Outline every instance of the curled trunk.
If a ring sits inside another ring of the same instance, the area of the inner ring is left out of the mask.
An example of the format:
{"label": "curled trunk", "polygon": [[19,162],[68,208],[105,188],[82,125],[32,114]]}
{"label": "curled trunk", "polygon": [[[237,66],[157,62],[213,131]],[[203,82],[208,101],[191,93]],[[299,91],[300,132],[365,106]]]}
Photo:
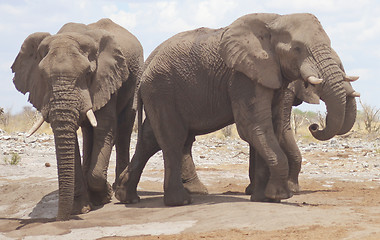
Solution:
{"label": "curled trunk", "polygon": [[[331,56],[331,49],[326,46],[320,46],[311,50],[311,51],[321,76],[325,80],[319,85],[321,99],[325,102],[327,110],[326,121],[326,127],[320,130],[318,124],[312,124],[309,129],[314,137],[319,140],[326,140],[330,139],[339,133],[345,121],[346,105],[346,92],[342,86],[343,80],[343,73]],[[348,122],[352,120],[347,120]]]}
{"label": "curled trunk", "polygon": [[347,96],[346,103],[345,119],[343,124],[338,134],[338,135],[342,135],[345,134],[351,130],[354,124],[356,119],[357,109],[355,97]]}

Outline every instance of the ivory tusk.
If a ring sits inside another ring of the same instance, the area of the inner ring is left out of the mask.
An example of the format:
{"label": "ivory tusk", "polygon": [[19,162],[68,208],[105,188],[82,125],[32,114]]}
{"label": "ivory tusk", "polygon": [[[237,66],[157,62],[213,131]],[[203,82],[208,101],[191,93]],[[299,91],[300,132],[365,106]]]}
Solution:
{"label": "ivory tusk", "polygon": [[360,97],[360,93],[355,91],[350,94],[348,94],[352,97]]}
{"label": "ivory tusk", "polygon": [[344,80],[349,82],[353,82],[359,79],[359,76],[346,76],[345,75]]}
{"label": "ivory tusk", "polygon": [[316,84],[314,85],[322,83],[323,79],[318,78],[314,76],[309,76],[307,79],[308,82],[312,84]]}
{"label": "ivory tusk", "polygon": [[44,118],[42,117],[40,117],[32,127],[27,133],[26,138],[27,136],[27,138],[31,136],[41,127],[44,122]]}
{"label": "ivory tusk", "polygon": [[93,127],[97,127],[97,121],[93,111],[91,110],[93,109],[91,109],[87,111],[86,115],[87,117],[90,122],[90,123]]}

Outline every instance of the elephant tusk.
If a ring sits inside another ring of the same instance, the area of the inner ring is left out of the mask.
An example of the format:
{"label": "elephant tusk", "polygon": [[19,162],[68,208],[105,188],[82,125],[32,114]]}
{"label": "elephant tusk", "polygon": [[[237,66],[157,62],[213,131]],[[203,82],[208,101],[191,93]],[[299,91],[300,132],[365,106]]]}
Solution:
{"label": "elephant tusk", "polygon": [[359,79],[359,76],[346,76],[345,75],[344,80],[348,82],[353,82]]}
{"label": "elephant tusk", "polygon": [[87,111],[86,115],[87,117],[90,122],[90,123],[93,127],[97,127],[97,121],[93,111],[91,110],[93,109],[91,109]]}
{"label": "elephant tusk", "polygon": [[355,91],[350,94],[348,94],[352,97],[360,97],[360,93]]}
{"label": "elephant tusk", "polygon": [[318,78],[314,76],[309,76],[307,79],[308,82],[312,84],[316,84],[315,85],[319,84],[323,82],[323,79]]}
{"label": "elephant tusk", "polygon": [[27,138],[31,136],[41,127],[44,122],[44,118],[42,117],[40,117],[32,127],[27,133],[26,136]]}

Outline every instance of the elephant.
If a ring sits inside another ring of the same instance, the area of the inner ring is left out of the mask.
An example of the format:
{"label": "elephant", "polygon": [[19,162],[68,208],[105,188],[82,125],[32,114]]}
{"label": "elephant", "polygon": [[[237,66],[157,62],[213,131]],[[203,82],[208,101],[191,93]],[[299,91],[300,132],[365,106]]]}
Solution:
{"label": "elephant", "polygon": [[[283,105],[282,127],[281,128],[282,132],[278,136],[280,144],[288,159],[289,169],[289,177],[288,182],[290,190],[294,193],[298,193],[300,189],[299,184],[298,177],[301,170],[302,160],[302,156],[295,139],[290,123],[292,108],[292,106],[297,106],[305,102],[312,104],[319,104],[320,99],[319,94],[316,90],[315,86],[310,85],[306,86],[302,80],[296,80],[298,81],[291,82],[285,91]],[[255,168],[257,162],[260,157],[252,147],[250,147],[249,175],[250,183],[246,188],[245,193],[250,196],[254,192],[255,172],[268,171],[266,170]],[[345,76],[346,82],[344,85],[346,90],[347,96],[351,98],[359,97],[361,95],[352,88],[349,82],[355,81],[360,77],[354,76]],[[345,113],[348,114],[352,114],[351,121],[336,135],[342,135],[351,130],[356,118],[356,112]],[[310,125],[311,130],[313,132],[314,124]],[[357,104],[354,100],[351,104]]]}
{"label": "elephant", "polygon": [[[143,49],[137,38],[127,30],[108,19],[102,19],[97,22],[88,25],[77,23],[67,23],[54,35],[43,32],[33,33],[26,38],[11,68],[14,73],[13,82],[18,91],[24,94],[29,93],[28,101],[41,113],[42,117],[32,128],[29,133],[35,132],[44,121],[50,123],[54,136],[58,170],[59,198],[57,220],[68,220],[71,214],[85,213],[91,210],[92,205],[101,205],[109,202],[113,194],[111,185],[107,182],[107,171],[112,148],[116,144],[116,180],[129,162],[129,151],[131,135],[136,113],[136,87],[141,76],[143,64]],[[82,167],[77,134],[78,127],[81,127],[83,138],[83,165]]]}
{"label": "elephant", "polygon": [[[284,15],[260,13],[242,16],[226,27],[218,29],[201,28],[180,33],[170,38],[157,47],[150,55],[146,61],[138,92],[138,112],[145,110],[146,118],[140,127],[136,150],[131,162],[121,175],[115,190],[115,196],[121,203],[132,203],[140,201],[136,189],[144,167],[149,158],[159,149],[163,151],[164,165],[164,204],[170,206],[190,204],[192,200],[190,194],[185,190],[181,178],[182,161],[185,147],[191,137],[212,132],[235,122],[239,136],[251,146],[262,158],[270,173],[258,173],[259,182],[263,187],[256,188],[251,196],[252,201],[278,200],[290,198],[293,194],[288,185],[289,167],[287,157],[278,140],[278,133],[282,133],[281,124],[282,108],[285,90],[290,82],[300,79],[319,88],[321,93],[321,98],[326,104],[328,112],[325,129],[318,129],[314,124],[311,130],[314,137],[321,140],[331,138],[352,121],[352,115],[345,112],[356,112],[356,106],[351,102],[355,99],[348,98],[343,86],[345,75],[333,58],[330,40],[317,18],[311,14],[294,14]],[[274,125],[272,119],[277,119],[281,119]]]}

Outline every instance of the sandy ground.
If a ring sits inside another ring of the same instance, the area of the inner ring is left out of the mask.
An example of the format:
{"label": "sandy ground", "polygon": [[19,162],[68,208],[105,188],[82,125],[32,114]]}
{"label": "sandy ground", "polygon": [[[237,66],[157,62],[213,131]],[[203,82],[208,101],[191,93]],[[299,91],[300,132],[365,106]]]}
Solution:
{"label": "sandy ground", "polygon": [[[197,139],[193,153],[199,176],[209,189],[210,195],[193,195],[193,204],[180,207],[165,207],[163,203],[162,181],[163,177],[163,165],[162,156],[159,152],[149,161],[139,186],[140,203],[131,205],[119,204],[116,199],[106,205],[87,214],[75,216],[68,222],[54,222],[57,209],[57,173],[53,138],[45,134],[25,140],[22,134],[9,136],[1,132],[0,175],[0,239],[199,239],[380,239],[380,140],[365,141],[360,138],[336,138],[327,142],[299,142],[304,158],[303,167],[300,177],[301,193],[279,203],[255,203],[249,201],[249,196],[244,195],[244,190],[248,182],[248,146],[239,139],[207,137]],[[10,152],[18,152],[22,159],[18,165],[6,164],[2,159],[10,157]],[[114,178],[115,156],[113,152],[109,173],[109,180],[112,184]],[[44,163],[50,163],[51,167],[46,167]]]}

